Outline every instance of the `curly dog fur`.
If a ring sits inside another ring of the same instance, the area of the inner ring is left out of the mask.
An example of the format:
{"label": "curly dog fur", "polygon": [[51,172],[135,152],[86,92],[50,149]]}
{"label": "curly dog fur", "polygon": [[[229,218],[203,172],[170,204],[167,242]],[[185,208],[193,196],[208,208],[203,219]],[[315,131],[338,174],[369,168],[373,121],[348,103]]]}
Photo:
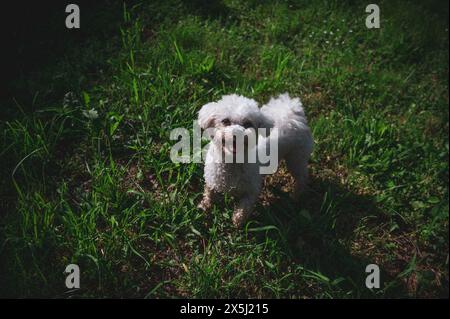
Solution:
{"label": "curly dog fur", "polygon": [[[248,153],[244,152],[244,161],[236,161],[238,147],[236,141],[236,133],[244,134],[255,139],[256,143],[254,147],[259,151],[271,152],[271,139],[278,139],[278,160],[285,159],[289,171],[295,179],[295,189],[292,197],[298,198],[299,193],[304,189],[308,176],[308,163],[313,147],[313,140],[301,102],[298,98],[292,98],[286,93],[272,99],[260,109],[257,102],[252,99],[233,94],[224,96],[219,101],[209,103],[203,106],[198,114],[198,122],[201,128],[208,131],[211,140],[207,151],[204,171],[205,187],[203,198],[199,207],[207,212],[217,200],[219,194],[227,192],[232,194],[236,200],[232,221],[236,227],[241,227],[252,213],[255,204],[261,191],[262,179],[259,169],[261,165],[259,157],[253,162],[248,160]],[[258,136],[256,130],[261,128],[270,129],[277,129],[267,136]],[[244,146],[247,152],[252,146],[244,142]],[[227,155],[233,158],[232,162],[226,162]]]}

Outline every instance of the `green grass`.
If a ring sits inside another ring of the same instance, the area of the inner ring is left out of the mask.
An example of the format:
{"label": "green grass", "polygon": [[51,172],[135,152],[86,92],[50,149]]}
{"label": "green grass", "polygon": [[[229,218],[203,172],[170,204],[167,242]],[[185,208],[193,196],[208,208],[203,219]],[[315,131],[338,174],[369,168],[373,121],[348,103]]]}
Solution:
{"label": "green grass", "polygon": [[[365,4],[336,1],[225,1],[203,5],[199,2],[165,1],[103,8],[93,29],[109,26],[99,37],[90,37],[80,45],[68,35],[69,51],[44,64],[33,75],[16,79],[13,85],[27,93],[5,102],[8,112],[0,124],[2,136],[0,197],[4,214],[0,216],[0,295],[12,297],[243,297],[310,298],[448,297],[448,34],[448,3],[435,1],[432,6],[416,2],[380,1],[382,29],[369,31],[365,26]],[[177,127],[191,128],[199,108],[205,103],[234,92],[265,102],[271,96],[285,91],[303,100],[316,143],[311,163],[311,184],[298,206],[291,202],[284,186],[290,181],[283,172],[266,182],[265,192],[271,199],[257,208],[257,214],[242,231],[234,229],[231,222],[232,204],[229,198],[207,215],[196,209],[202,190],[203,165],[171,163],[169,131]],[[77,263],[81,270],[81,290],[66,292],[64,269],[68,263]],[[382,270],[382,288],[371,291],[365,287],[365,266],[376,262]],[[82,114],[93,108],[99,117],[91,120]]]}

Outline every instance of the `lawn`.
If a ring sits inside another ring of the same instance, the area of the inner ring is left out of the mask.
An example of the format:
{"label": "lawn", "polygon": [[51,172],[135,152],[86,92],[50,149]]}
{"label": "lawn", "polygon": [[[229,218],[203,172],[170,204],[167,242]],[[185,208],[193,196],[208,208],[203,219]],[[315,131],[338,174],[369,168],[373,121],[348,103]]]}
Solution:
{"label": "lawn", "polygon": [[[380,1],[381,29],[366,29],[366,3],[359,1],[175,1],[147,1],[80,3],[81,30],[66,30],[64,6],[55,6],[47,18],[17,36],[17,54],[9,62],[12,72],[1,100],[0,121],[0,297],[228,298],[233,297],[272,298],[436,298],[449,296],[449,204],[448,187],[449,133],[448,88],[448,1]],[[315,147],[310,165],[311,181],[299,204],[293,203],[288,195],[292,182],[283,165],[277,174],[267,178],[256,213],[243,230],[235,229],[231,223],[232,199],[228,197],[208,215],[197,209],[203,186],[203,164],[171,162],[169,131],[180,126],[192,130],[192,123],[202,105],[231,93],[239,93],[265,104],[271,96],[286,92],[301,98],[313,132]],[[69,291],[65,285],[65,267],[72,262],[80,267],[82,288]],[[369,289],[365,286],[367,264],[377,264],[381,271],[381,288]]]}

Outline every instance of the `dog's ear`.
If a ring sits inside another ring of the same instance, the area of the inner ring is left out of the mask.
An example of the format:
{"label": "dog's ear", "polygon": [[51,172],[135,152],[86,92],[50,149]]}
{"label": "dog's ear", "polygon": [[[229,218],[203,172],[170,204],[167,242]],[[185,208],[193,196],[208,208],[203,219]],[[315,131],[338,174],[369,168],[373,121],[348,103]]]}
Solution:
{"label": "dog's ear", "polygon": [[211,128],[215,126],[216,116],[215,112],[217,107],[217,103],[215,102],[210,102],[212,103],[205,104],[200,110],[198,114],[198,123],[200,127],[204,130]]}

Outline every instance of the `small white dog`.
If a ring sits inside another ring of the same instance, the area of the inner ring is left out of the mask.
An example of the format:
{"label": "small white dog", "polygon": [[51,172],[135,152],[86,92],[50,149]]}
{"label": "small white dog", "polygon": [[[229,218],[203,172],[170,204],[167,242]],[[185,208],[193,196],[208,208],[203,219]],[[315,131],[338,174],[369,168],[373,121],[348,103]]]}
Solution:
{"label": "small white dog", "polygon": [[[300,192],[304,189],[308,175],[308,163],[313,147],[313,140],[301,102],[298,98],[291,98],[287,93],[272,99],[260,109],[257,102],[251,99],[233,94],[231,95],[223,96],[221,100],[204,105],[198,113],[198,122],[201,129],[208,130],[211,141],[207,152],[204,171],[205,184],[204,195],[199,207],[207,212],[216,200],[218,194],[227,192],[232,194],[237,201],[233,215],[233,222],[236,227],[241,227],[250,215],[261,191],[262,179],[260,172],[261,163],[258,159],[252,162],[247,155],[243,162],[235,161],[229,163],[226,156],[230,156],[235,160],[237,147],[236,138],[236,133],[243,133],[247,138],[244,143],[245,152],[246,156],[250,148],[248,141],[252,136],[256,141],[256,148],[270,151],[271,139],[278,138],[278,160],[285,159],[288,169],[295,179],[295,188],[293,196],[296,200]],[[270,129],[277,129],[268,136],[258,136],[256,130],[261,128]]]}

